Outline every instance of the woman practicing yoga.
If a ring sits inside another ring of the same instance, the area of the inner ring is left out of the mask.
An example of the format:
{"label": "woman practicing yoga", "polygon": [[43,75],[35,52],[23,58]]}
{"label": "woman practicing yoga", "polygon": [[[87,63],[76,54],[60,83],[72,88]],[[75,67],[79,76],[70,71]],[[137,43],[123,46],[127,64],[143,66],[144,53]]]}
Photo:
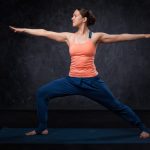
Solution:
{"label": "woman practicing yoga", "polygon": [[95,23],[96,19],[92,11],[82,8],[77,8],[74,12],[72,18],[71,17],[72,22],[72,26],[77,28],[77,31],[73,33],[67,32],[59,32],[61,33],[39,29],[17,28],[10,26],[10,27],[14,32],[31,34],[31,35],[44,37],[60,42],[65,42],[69,48],[69,52],[71,59],[70,69],[69,74],[65,77],[57,79],[40,87],[36,93],[37,114],[38,122],[38,126],[34,130],[24,133],[28,136],[36,135],[38,134],[47,135],[48,133],[47,121],[48,121],[48,100],[56,97],[60,97],[68,95],[81,95],[89,98],[95,101],[110,110],[137,127],[140,131],[140,138],[149,138],[150,136],[149,130],[131,108],[119,101],[112,93],[97,71],[94,62],[96,51],[98,44],[103,43],[110,43],[122,41],[133,40],[145,38],[150,38],[150,34],[117,34],[111,35],[106,33],[100,32],[96,32],[94,33],[87,28]]}

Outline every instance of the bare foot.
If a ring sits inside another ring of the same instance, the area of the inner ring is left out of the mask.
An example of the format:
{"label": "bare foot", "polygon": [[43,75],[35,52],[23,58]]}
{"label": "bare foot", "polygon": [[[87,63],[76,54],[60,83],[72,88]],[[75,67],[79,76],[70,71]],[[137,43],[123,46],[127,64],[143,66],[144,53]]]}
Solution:
{"label": "bare foot", "polygon": [[150,138],[150,133],[144,131],[140,133],[140,138],[143,139]]}
{"label": "bare foot", "polygon": [[[38,134],[40,133],[38,133],[34,130],[26,133],[24,134],[27,136],[33,136]],[[42,135],[48,135],[48,130],[46,129],[44,130],[39,134]]]}

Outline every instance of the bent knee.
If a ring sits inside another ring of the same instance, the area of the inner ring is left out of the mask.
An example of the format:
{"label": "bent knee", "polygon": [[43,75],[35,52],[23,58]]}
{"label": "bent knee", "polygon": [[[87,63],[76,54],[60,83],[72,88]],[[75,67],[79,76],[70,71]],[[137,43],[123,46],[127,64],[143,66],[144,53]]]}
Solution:
{"label": "bent knee", "polygon": [[41,87],[37,89],[36,94],[37,99],[42,99],[49,98],[53,98],[59,96],[58,92],[57,92],[50,88],[51,89],[46,89],[42,87]]}
{"label": "bent knee", "polygon": [[36,96],[37,98],[46,97],[46,91],[41,87],[39,88],[38,88],[36,92]]}

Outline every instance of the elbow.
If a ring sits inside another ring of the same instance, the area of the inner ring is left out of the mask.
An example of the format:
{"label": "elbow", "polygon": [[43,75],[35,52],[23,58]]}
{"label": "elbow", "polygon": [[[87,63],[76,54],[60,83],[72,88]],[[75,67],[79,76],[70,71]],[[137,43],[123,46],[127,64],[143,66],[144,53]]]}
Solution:
{"label": "elbow", "polygon": [[40,29],[40,35],[42,36],[46,36],[47,33],[45,29]]}

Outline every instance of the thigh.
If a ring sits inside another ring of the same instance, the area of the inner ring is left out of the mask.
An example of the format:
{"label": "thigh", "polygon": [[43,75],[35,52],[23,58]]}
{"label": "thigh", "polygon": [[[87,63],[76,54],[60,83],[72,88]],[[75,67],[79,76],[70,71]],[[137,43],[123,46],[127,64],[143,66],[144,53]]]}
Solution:
{"label": "thigh", "polygon": [[52,81],[46,84],[41,86],[37,91],[37,94],[48,97],[58,97],[62,96],[71,95],[80,94],[80,90],[76,87],[71,84],[66,78],[65,76],[64,78],[60,78]]}
{"label": "thigh", "polygon": [[[89,85],[88,83],[88,87],[92,89],[88,90],[87,88],[87,90],[85,89],[83,93],[83,95],[101,104],[106,107],[111,109],[115,109],[121,106],[122,106],[122,104],[113,94],[110,89],[107,85],[103,80],[99,78],[100,79],[93,80]],[[83,85],[86,86],[87,86],[87,85]],[[85,82],[84,84],[86,84]]]}

